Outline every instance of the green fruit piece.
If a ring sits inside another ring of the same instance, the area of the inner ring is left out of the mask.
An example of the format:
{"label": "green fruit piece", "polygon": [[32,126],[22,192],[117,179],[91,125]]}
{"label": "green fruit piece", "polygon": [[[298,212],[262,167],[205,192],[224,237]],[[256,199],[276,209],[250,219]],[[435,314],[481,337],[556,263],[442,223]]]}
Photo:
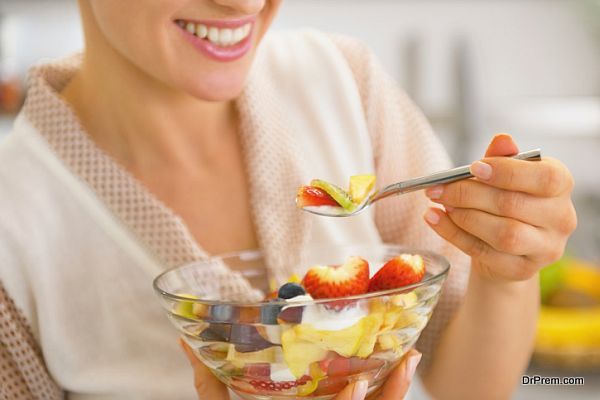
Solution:
{"label": "green fruit piece", "polygon": [[551,294],[555,292],[562,284],[566,267],[570,260],[566,257],[564,257],[556,262],[547,266],[540,271],[540,290],[542,303],[546,302]]}
{"label": "green fruit piece", "polygon": [[347,211],[350,212],[354,210],[356,206],[352,200],[350,196],[346,191],[335,185],[319,179],[315,179],[311,181],[311,186],[313,186],[323,190],[328,194],[342,207]]}
{"label": "green fruit piece", "polygon": [[[175,314],[183,317],[192,319],[197,318],[193,311],[194,309],[194,302],[182,301],[178,301],[175,306],[174,309]],[[198,297],[190,294],[184,294],[178,293],[177,296],[187,298],[194,300],[200,299]]]}
{"label": "green fruit piece", "polygon": [[298,338],[294,329],[288,329],[282,334],[281,339],[282,349],[285,362],[292,373],[297,378],[303,377],[311,363],[320,361],[326,357],[327,351],[316,345],[307,341]]}
{"label": "green fruit piece", "polygon": [[375,175],[356,175],[350,177],[349,194],[352,200],[356,204],[361,204],[373,189],[375,185],[376,179]]}

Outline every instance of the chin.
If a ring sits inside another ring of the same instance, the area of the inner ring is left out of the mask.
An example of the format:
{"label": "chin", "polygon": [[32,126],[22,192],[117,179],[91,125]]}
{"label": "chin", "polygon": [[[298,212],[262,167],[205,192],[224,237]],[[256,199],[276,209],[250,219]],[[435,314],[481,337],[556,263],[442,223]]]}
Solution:
{"label": "chin", "polygon": [[192,96],[200,100],[215,102],[224,101],[230,101],[235,99],[240,96],[245,86],[246,77],[245,73],[240,76],[232,75],[205,77],[200,81],[197,81],[190,85],[190,81],[184,86],[184,90]]}

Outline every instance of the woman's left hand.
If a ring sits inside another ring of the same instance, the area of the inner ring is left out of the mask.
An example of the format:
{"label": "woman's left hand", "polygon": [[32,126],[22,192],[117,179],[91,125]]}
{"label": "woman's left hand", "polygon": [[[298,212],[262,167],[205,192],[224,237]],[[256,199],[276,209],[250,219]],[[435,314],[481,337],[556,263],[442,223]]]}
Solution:
{"label": "woman's left hand", "polygon": [[517,160],[506,156],[518,154],[518,148],[510,136],[504,134],[495,136],[488,148],[485,158],[472,164],[471,171],[476,178],[427,189],[426,194],[431,200],[444,206],[445,210],[431,208],[425,214],[425,220],[438,234],[471,257],[473,267],[482,277],[497,281],[521,281],[530,279],[543,267],[557,260],[562,256],[568,238],[576,227],[577,220],[571,197],[573,178],[565,166],[555,159],[547,158],[536,162]]}

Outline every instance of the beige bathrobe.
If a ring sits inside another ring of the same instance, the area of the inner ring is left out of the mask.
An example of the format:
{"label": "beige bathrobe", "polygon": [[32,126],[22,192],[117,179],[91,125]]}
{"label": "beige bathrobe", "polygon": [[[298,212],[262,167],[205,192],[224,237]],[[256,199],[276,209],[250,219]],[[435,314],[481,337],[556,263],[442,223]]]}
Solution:
{"label": "beige bathrobe", "polygon": [[[152,278],[167,268],[201,259],[207,255],[191,235],[185,222],[104,152],[85,133],[74,114],[59,94],[79,67],[79,55],[32,68],[27,101],[11,132],[0,144],[0,399],[57,399],[67,394],[72,399],[195,399],[190,367],[177,346],[177,332],[170,326],[151,288]],[[351,174],[376,172],[379,186],[449,167],[448,157],[418,109],[384,72],[364,46],[352,40],[309,31],[268,35],[260,49],[243,94],[237,101],[241,122],[240,132],[251,191],[251,203],[259,241],[269,258],[268,274],[280,282],[290,273],[276,259],[313,243],[369,243],[390,242],[437,251],[449,258],[453,268],[436,311],[417,346],[425,354],[421,368],[426,368],[442,330],[461,302],[469,270],[469,259],[438,238],[421,219],[428,202],[422,192],[383,201],[362,216],[340,220],[315,217],[297,211],[293,199],[297,187],[315,177],[343,184]],[[206,279],[217,284],[225,297],[249,298],[253,295],[245,279],[225,268],[209,272]]]}

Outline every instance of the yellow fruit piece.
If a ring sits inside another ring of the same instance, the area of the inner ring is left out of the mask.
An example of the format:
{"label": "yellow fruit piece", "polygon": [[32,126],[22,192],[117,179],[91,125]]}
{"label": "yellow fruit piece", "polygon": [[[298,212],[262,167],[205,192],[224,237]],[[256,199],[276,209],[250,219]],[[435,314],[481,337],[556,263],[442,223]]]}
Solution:
{"label": "yellow fruit piece", "polygon": [[349,195],[354,203],[358,204],[362,203],[373,189],[375,185],[376,179],[375,175],[356,175],[350,177]]}
{"label": "yellow fruit piece", "polygon": [[420,321],[419,323],[420,316],[412,311],[405,311],[400,313],[399,317],[393,329],[400,329],[405,328],[412,325],[417,328],[420,326]]}
{"label": "yellow fruit piece", "polygon": [[[178,301],[175,306],[174,311],[177,315],[179,315],[183,317],[192,319],[196,318],[193,311],[194,302]],[[199,299],[198,297],[190,294],[182,293],[178,293],[177,296],[195,300]]]}
{"label": "yellow fruit piece", "polygon": [[418,299],[416,294],[413,291],[408,293],[399,294],[391,297],[391,302],[394,306],[404,308],[410,308],[417,304]]}
{"label": "yellow fruit piece", "polygon": [[292,274],[288,280],[288,282],[292,283],[296,283],[300,284],[301,280],[301,278],[295,273],[293,274]]}
{"label": "yellow fruit piece", "polygon": [[585,309],[570,308],[542,307],[540,313],[537,329],[536,344],[536,348],[592,347],[600,347],[600,307]]}
{"label": "yellow fruit piece", "polygon": [[372,355],[379,331],[383,321],[383,315],[380,313],[375,313],[367,316],[362,319],[361,322],[363,326],[363,336],[360,342],[360,346],[355,355],[360,358],[365,358]]}
{"label": "yellow fruit piece", "polygon": [[226,358],[229,361],[238,368],[242,368],[246,363],[272,363],[276,361],[276,347],[270,347],[259,351],[251,352],[240,352],[236,351],[234,345],[230,344]]}
{"label": "yellow fruit piece", "polygon": [[297,387],[297,394],[301,396],[307,396],[312,393],[316,390],[320,381],[326,377],[326,374],[322,370],[317,362],[313,362],[310,366],[309,370],[309,374],[312,379],[303,385]]}
{"label": "yellow fruit piece", "polygon": [[327,351],[316,345],[307,341],[298,338],[294,329],[288,329],[281,335],[281,341],[284,359],[289,369],[296,378],[299,378],[303,376],[311,363],[319,361],[326,357]]}
{"label": "yellow fruit piece", "polygon": [[401,342],[395,334],[391,333],[385,333],[387,334],[382,334],[378,337],[377,341],[382,350],[388,350],[393,349],[391,350],[397,351],[401,346]]}
{"label": "yellow fruit piece", "polygon": [[294,330],[298,338],[317,345],[323,349],[334,351],[345,357],[350,357],[354,355],[358,349],[364,332],[363,318],[353,325],[347,328],[335,331],[317,330],[310,324],[301,324],[294,327]]}
{"label": "yellow fruit piece", "polygon": [[399,310],[393,310],[386,312],[383,316],[383,321],[380,332],[386,332],[394,328],[394,327],[400,319],[403,316],[401,315],[407,311]]}

